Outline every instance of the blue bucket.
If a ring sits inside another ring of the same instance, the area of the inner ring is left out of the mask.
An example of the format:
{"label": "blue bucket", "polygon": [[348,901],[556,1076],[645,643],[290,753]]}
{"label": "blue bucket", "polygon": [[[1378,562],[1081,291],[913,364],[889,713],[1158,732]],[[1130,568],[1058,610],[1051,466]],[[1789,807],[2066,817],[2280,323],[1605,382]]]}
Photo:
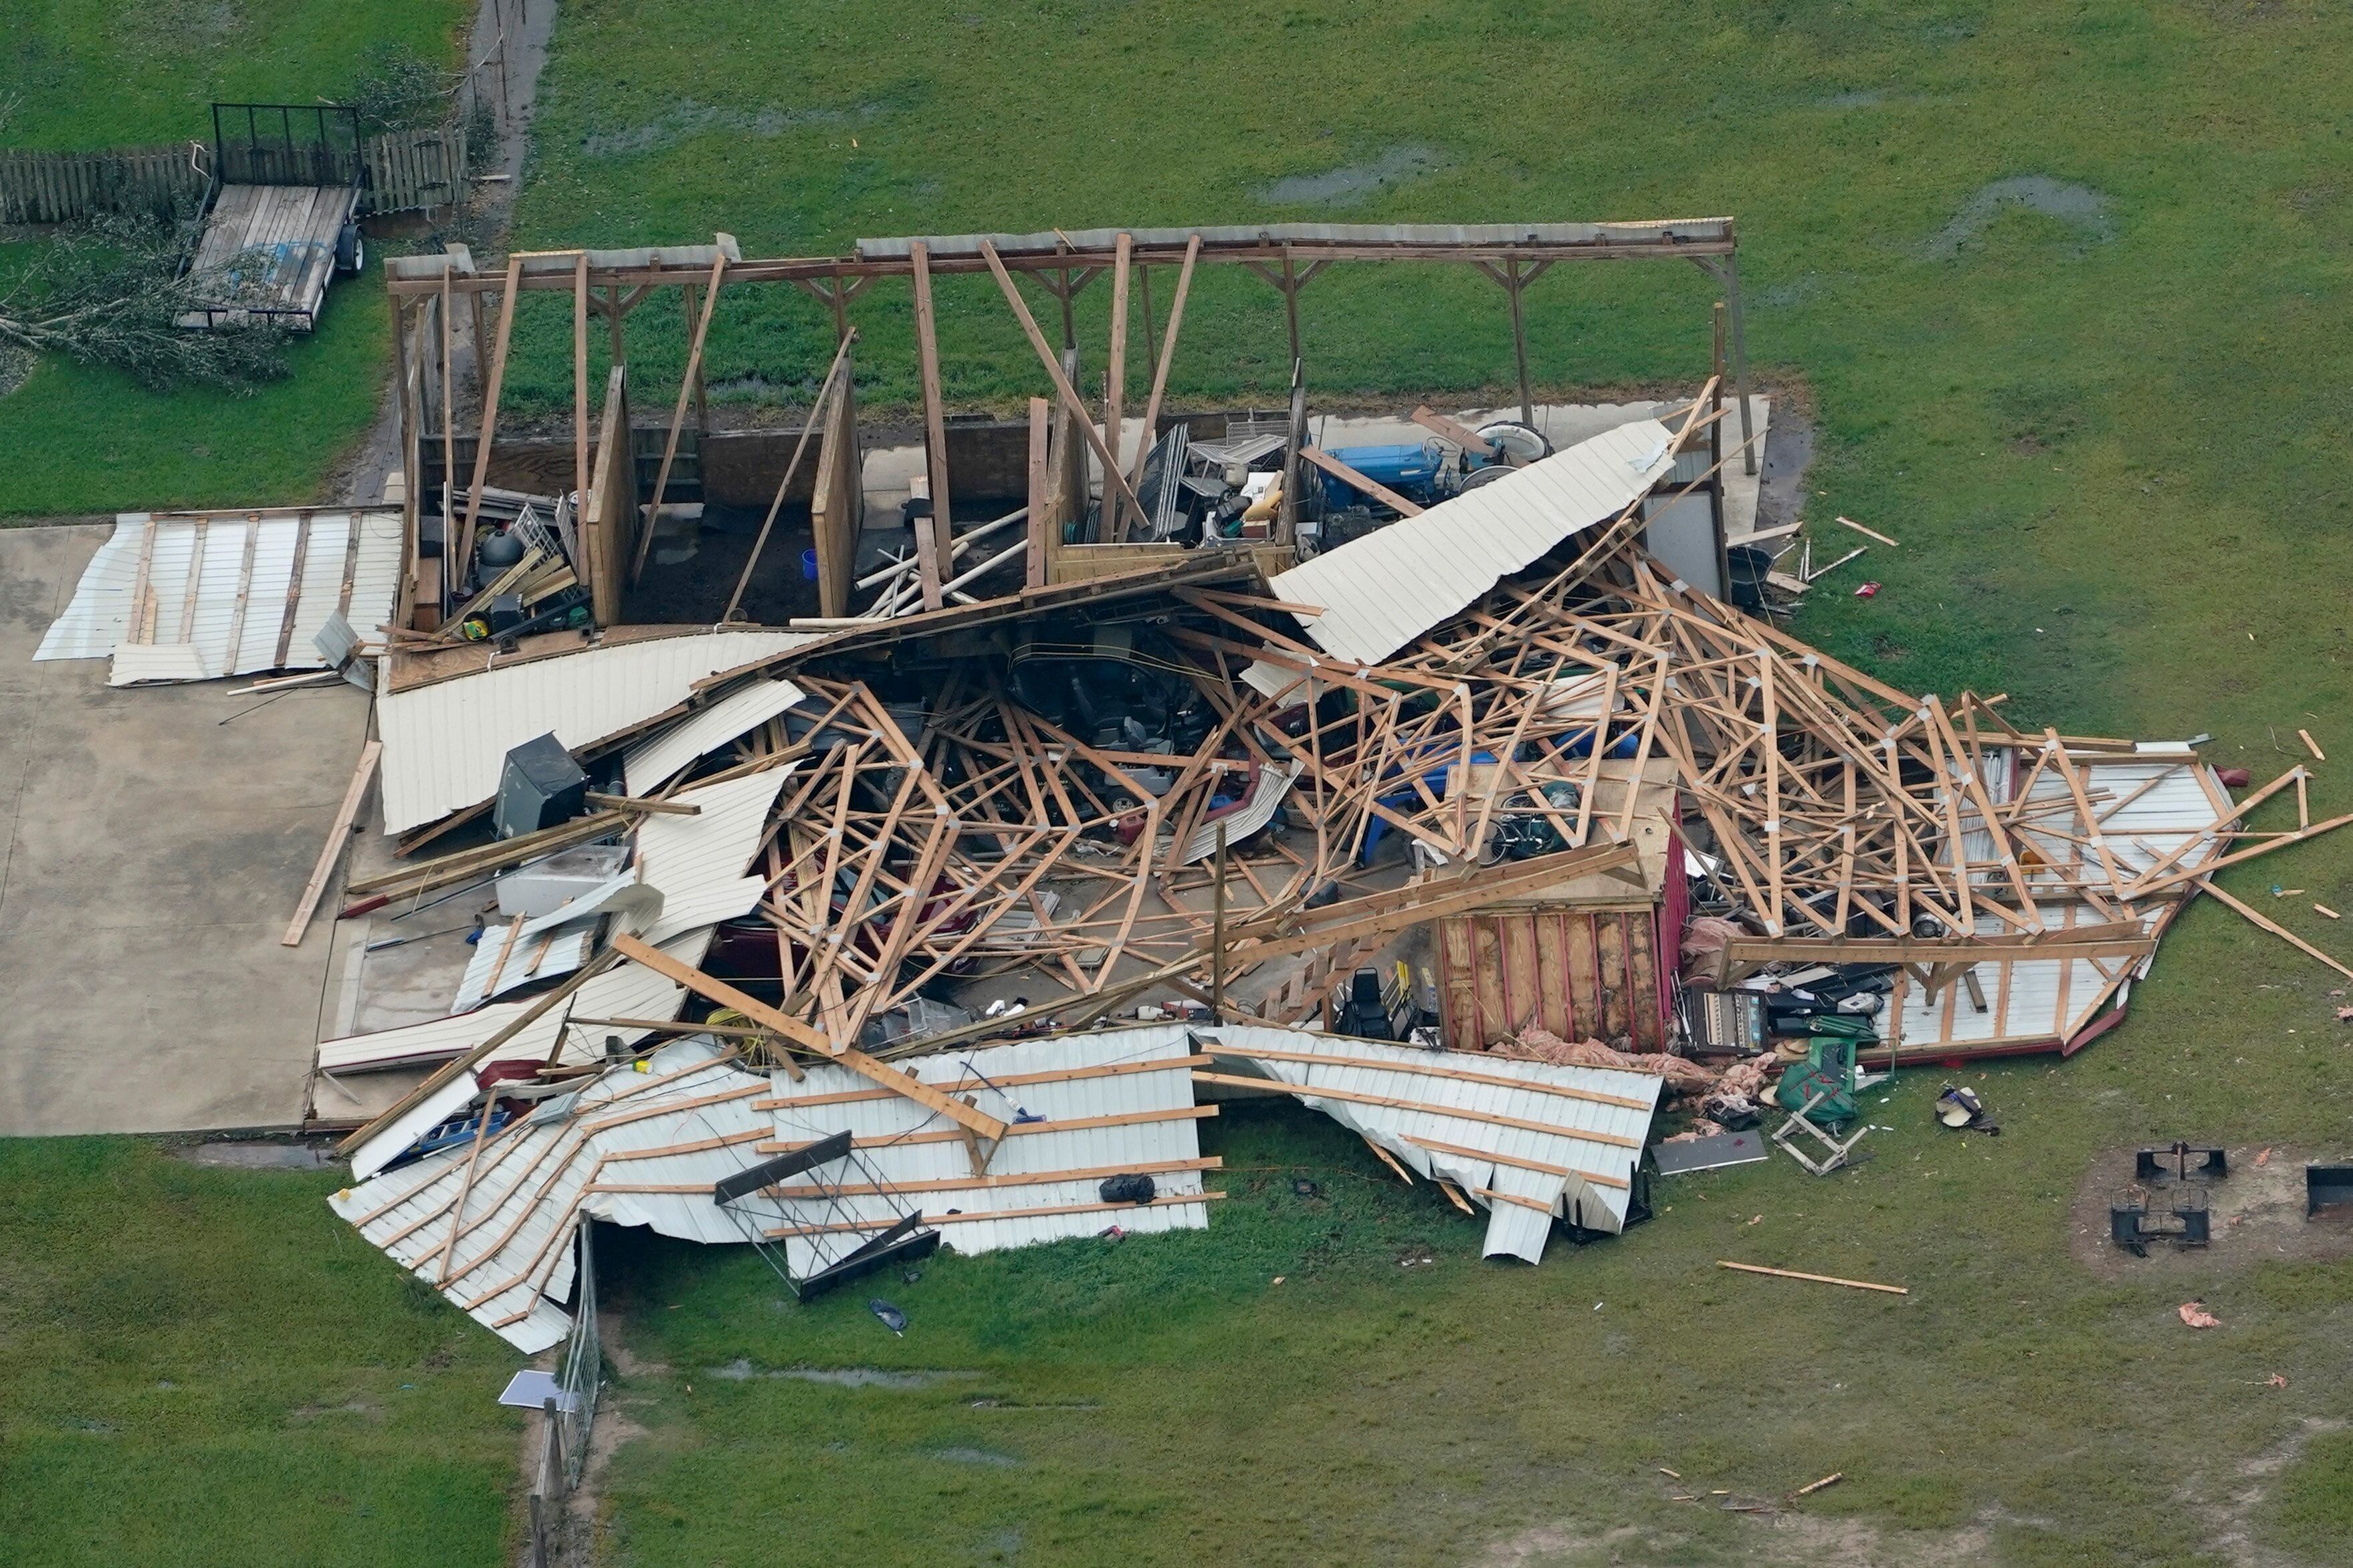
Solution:
{"label": "blue bucket", "polygon": [[804,580],[809,582],[817,582],[818,577],[818,553],[814,548],[803,551],[801,557],[801,568]]}

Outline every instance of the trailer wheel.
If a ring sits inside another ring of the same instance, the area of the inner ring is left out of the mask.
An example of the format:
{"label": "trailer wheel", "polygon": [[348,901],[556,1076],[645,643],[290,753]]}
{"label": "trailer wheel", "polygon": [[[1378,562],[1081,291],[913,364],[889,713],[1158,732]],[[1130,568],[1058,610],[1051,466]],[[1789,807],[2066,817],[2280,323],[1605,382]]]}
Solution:
{"label": "trailer wheel", "polygon": [[363,237],[355,222],[347,221],[339,232],[335,247],[334,265],[337,272],[348,275],[359,274],[364,268],[364,247]]}

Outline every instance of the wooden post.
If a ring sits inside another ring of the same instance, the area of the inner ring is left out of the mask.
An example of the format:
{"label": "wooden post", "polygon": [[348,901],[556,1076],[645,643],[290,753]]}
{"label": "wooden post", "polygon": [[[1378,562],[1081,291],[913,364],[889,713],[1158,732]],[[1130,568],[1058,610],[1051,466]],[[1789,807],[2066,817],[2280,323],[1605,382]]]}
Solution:
{"label": "wooden post", "polygon": [[575,258],[574,329],[575,489],[584,503],[590,487],[586,330],[588,286],[588,257],[584,249]]}
{"label": "wooden post", "polygon": [[841,341],[764,521],[747,558],[738,582],[721,619],[732,619],[746,590],[812,434],[818,429],[847,363],[856,338],[855,331]]}
{"label": "wooden post", "polygon": [[[1143,468],[1154,439],[1174,350],[1178,338],[1193,271],[1202,244],[1198,232],[1190,235],[1173,300],[1170,319],[1155,362],[1154,376],[1145,416],[1145,440],[1139,447],[1132,474],[1132,483],[1141,483]],[[1147,296],[1146,316],[1148,331],[1149,311]]]}
{"label": "wooden post", "polygon": [[851,333],[846,313],[846,298],[844,290],[844,280],[838,270],[831,277],[828,296],[836,325],[838,342],[846,341]]}
{"label": "wooden post", "polygon": [[1071,271],[1066,268],[1060,270],[1060,284],[1058,294],[1061,308],[1063,333],[1063,348],[1067,351],[1076,347],[1073,306],[1075,291]]}
{"label": "wooden post", "polygon": [[484,394],[477,451],[459,553],[454,562],[445,561],[445,580],[453,594],[470,569],[481,496],[490,462],[499,403],[520,293],[521,257],[511,257],[504,283],[503,302],[497,339]]}
{"label": "wooden post", "polygon": [[1026,526],[1029,541],[1025,584],[1035,589],[1048,585],[1050,552],[1057,542],[1049,526],[1047,500],[1049,483],[1048,439],[1051,408],[1048,399],[1034,397],[1029,400],[1029,496]]}
{"label": "wooden post", "polygon": [[935,569],[924,573],[921,581],[924,609],[940,609],[945,604],[939,575],[952,558],[951,500],[944,447],[944,415],[927,247],[921,239],[911,242],[910,251],[932,510],[929,530]]}
{"label": "wooden post", "polygon": [[[448,270],[445,261],[439,310],[443,443],[443,468],[441,546],[445,557],[450,548],[449,523],[454,507],[454,388],[452,361],[453,338]],[[443,574],[444,599],[436,610],[446,608],[450,575],[447,569],[449,563],[445,558]],[[419,498],[411,497],[412,505],[417,504]]]}
{"label": "wooden post", "polygon": [[1284,298],[1291,358],[1294,365],[1300,364],[1303,357],[1296,300],[1299,284],[1294,273],[1293,258],[1290,247],[1286,244],[1283,250],[1282,288]]}
{"label": "wooden post", "polygon": [[1517,258],[1512,258],[1506,262],[1506,289],[1509,300],[1523,424],[1534,428],[1533,407],[1522,300],[1522,280]]}
{"label": "wooden post", "polygon": [[1722,454],[1723,423],[1720,417],[1725,348],[1725,309],[1723,300],[1715,303],[1711,379],[1712,394],[1709,409],[1710,479],[1709,492],[1713,530],[1719,572],[1718,596],[1729,602],[1731,581],[1723,499]]}
{"label": "wooden post", "polygon": [[1131,487],[1089,417],[1083,401],[1050,349],[993,244],[985,238],[980,243],[981,251],[1008,304],[1016,315],[1076,426],[1103,466],[1106,511],[1112,510],[1112,493],[1115,489],[1119,498],[1140,520],[1145,515]]}
{"label": "wooden post", "polygon": [[1136,269],[1136,280],[1144,327],[1145,360],[1148,363],[1156,362],[1153,318],[1153,310],[1149,287],[1149,266],[1139,266]]}
{"label": "wooden post", "polygon": [[707,337],[728,263],[723,252],[715,259],[702,308],[693,321],[688,361],[667,437],[654,492],[648,505],[629,578],[632,584],[641,576],[678,447],[691,388],[698,384]]}
{"label": "wooden post", "polygon": [[1212,939],[1212,1023],[1222,1021],[1225,1003],[1226,972],[1227,879],[1227,820],[1221,817],[1215,825],[1213,931]]}
{"label": "wooden post", "polygon": [[1729,310],[1730,337],[1735,390],[1739,404],[1744,473],[1752,476],[1757,473],[1759,455],[1755,446],[1746,354],[1736,249],[1724,258],[1725,300]]}
{"label": "wooden post", "polygon": [[[698,433],[707,433],[709,429],[704,374],[699,359],[691,359],[685,376],[691,388]],[[699,319],[707,321],[708,308],[698,313],[697,304],[703,292],[698,285],[690,283],[681,286],[681,296],[685,324],[691,332]]]}
{"label": "wooden post", "polygon": [[[1122,421],[1124,407],[1132,239],[1128,232],[1121,231],[1116,239],[1110,319],[1110,339],[1105,407],[1105,435],[1107,447],[1115,457],[1121,452]],[[1142,445],[1146,447],[1150,446],[1150,434],[1146,432]]]}
{"label": "wooden post", "polygon": [[624,323],[625,309],[622,302],[623,290],[620,285],[615,283],[607,289],[605,311],[608,321],[609,359],[612,363],[625,363]]}

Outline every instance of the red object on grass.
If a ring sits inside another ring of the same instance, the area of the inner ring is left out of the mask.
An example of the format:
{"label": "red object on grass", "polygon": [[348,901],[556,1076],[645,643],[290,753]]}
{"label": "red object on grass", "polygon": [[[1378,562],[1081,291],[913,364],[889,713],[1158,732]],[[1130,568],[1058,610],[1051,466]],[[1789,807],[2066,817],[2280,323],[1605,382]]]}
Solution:
{"label": "red object on grass", "polygon": [[1866,598],[1874,597],[1881,585],[1875,582],[1866,582],[1854,590],[1853,596]]}

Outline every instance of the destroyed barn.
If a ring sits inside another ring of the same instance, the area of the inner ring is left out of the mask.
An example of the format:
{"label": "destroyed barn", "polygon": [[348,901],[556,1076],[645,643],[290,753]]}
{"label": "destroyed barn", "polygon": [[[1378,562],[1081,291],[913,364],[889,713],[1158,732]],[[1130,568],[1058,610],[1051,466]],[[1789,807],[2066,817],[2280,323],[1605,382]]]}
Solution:
{"label": "destroyed barn", "polygon": [[[345,918],[480,908],[447,1013],[324,1041],[317,1073],[368,1110],[340,1121],[356,1179],[336,1211],[459,1308],[527,1351],[564,1339],[584,1220],[758,1247],[806,1294],[913,1254],[1207,1225],[1219,1194],[1199,1125],[1233,1097],[1289,1095],[1358,1132],[1389,1169],[1484,1215],[1487,1255],[1537,1261],[1556,1225],[1586,1240],[1646,1217],[1651,1174],[1763,1155],[1762,1130],[1810,1171],[1837,1169],[1862,1137],[1855,1087],[1905,1064],[2080,1048],[2119,1020],[2168,922],[2214,870],[2338,825],[2252,832],[2248,812],[2307,778],[2301,767],[2242,796],[2187,743],[2084,737],[2013,724],[2000,698],[1915,696],[1807,647],[1781,626],[1817,571],[1801,525],[1758,515],[1768,404],[1746,389],[1731,222],[1472,228],[1138,231],[863,241],[849,258],[745,261],[734,247],[521,255],[483,272],[462,252],[393,262],[405,457],[381,509],[126,518],[41,655],[113,658],[119,684],[305,668],[375,691],[377,731],[289,941],[300,942],[373,774],[398,856],[353,876]],[[1313,416],[1295,332],[1302,290],[1325,266],[1379,260],[1478,266],[1504,289],[1517,345],[1518,410],[1355,421]],[[1521,291],[1564,260],[1691,260],[1722,283],[1710,374],[1684,398],[1610,411],[1539,408],[1529,391]],[[805,421],[786,432],[712,430],[701,387],[710,321],[728,290],[765,283],[814,292],[835,313],[837,353]],[[1249,267],[1282,292],[1293,341],[1286,409],[1177,415],[1164,405],[1194,273],[1205,264]],[[996,286],[1052,388],[1020,421],[956,421],[944,408],[930,289],[953,274]],[[923,400],[922,439],[895,450],[860,432],[849,306],[876,277],[911,280]],[[569,299],[575,357],[570,437],[501,441],[498,410],[517,310],[534,289]],[[692,324],[686,374],[660,426],[631,427],[624,321],[644,297],[677,287]],[[1082,374],[1069,302],[1099,278],[1113,289],[1107,374]],[[1131,289],[1140,296],[1152,390],[1139,416],[1123,408]],[[1016,278],[1062,306],[1056,353]],[[586,348],[601,315],[613,368],[592,387]],[[1150,307],[1152,272],[1175,276],[1165,321]]]}

